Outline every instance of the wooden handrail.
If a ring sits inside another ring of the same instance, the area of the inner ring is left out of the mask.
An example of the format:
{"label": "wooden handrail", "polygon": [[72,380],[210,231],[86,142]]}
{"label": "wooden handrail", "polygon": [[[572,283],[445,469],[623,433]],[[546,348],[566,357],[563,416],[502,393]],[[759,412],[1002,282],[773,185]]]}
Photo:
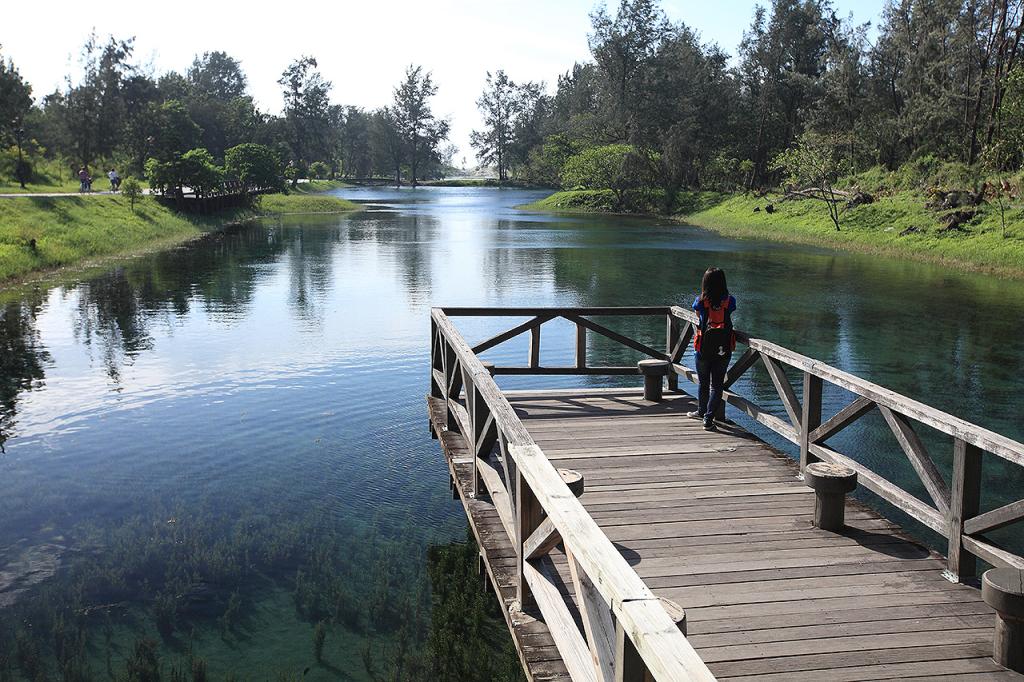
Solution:
{"label": "wooden handrail", "polygon": [[[737,329],[737,340],[750,348],[799,370],[804,371],[931,427],[939,431],[999,456],[1024,467],[1024,444],[981,427],[822,362],[762,339],[752,337]],[[674,305],[671,309],[672,315],[691,323],[697,323],[697,317],[694,311]]]}
{"label": "wooden handrail", "polygon": [[[737,340],[749,349],[729,374],[730,385],[753,364],[751,352],[763,358],[789,417],[795,417],[794,410],[801,408],[800,420],[793,419],[793,427],[728,390],[725,399],[777,433],[801,446],[801,469],[814,457],[854,468],[860,475],[860,483],[903,511],[948,539],[948,578],[958,580],[975,575],[974,556],[993,564],[1024,568],[1024,558],[987,540],[980,533],[1024,520],[1024,499],[985,513],[979,513],[981,477],[981,452],[988,452],[1011,463],[1024,466],[1024,444],[802,354],[737,330]],[[934,504],[919,499],[853,459],[825,445],[824,441],[877,407]],[[954,448],[953,482],[949,490],[909,421],[910,419],[951,437]],[[821,423],[821,384],[824,380],[855,395],[855,400]],[[804,405],[797,404],[792,388],[775,362],[800,370],[804,375]],[[692,326],[698,323],[696,312],[673,305],[669,314]],[[693,379],[694,371],[675,362],[675,373]]]}
{"label": "wooden handrail", "polygon": [[[558,534],[566,552],[587,585],[592,585],[601,602],[597,607],[609,609],[615,623],[616,637],[602,636],[587,642],[582,635],[557,638],[563,659],[579,679],[605,679],[598,665],[627,645],[636,651],[647,670],[658,680],[714,680],[712,674],[648,588],[577,499],[531,436],[485,367],[449,319],[443,309],[432,309],[431,396],[445,400],[449,414],[449,423],[473,444],[475,472],[497,443],[503,455],[502,467],[507,473],[504,481],[494,481],[497,468],[488,470],[483,483],[492,493],[492,503],[504,505],[498,516],[511,514],[509,499],[514,500],[516,533],[511,539],[518,553],[518,592],[522,604],[532,599],[551,624],[566,622],[567,608],[558,591],[547,582],[550,569],[546,555],[530,558],[542,544],[548,552],[554,545],[529,539],[546,520]],[[494,423],[497,438],[484,449],[474,424]],[[589,648],[602,647],[600,656],[592,656],[592,650],[580,651],[580,640]],[[515,309],[508,315],[530,315],[529,309]],[[607,651],[607,641],[618,640],[614,651]],[[656,314],[667,315],[667,308],[658,308]],[[595,314],[586,309],[579,309],[582,314]],[[577,584],[577,594],[587,593]],[[541,317],[547,312],[532,313]]]}

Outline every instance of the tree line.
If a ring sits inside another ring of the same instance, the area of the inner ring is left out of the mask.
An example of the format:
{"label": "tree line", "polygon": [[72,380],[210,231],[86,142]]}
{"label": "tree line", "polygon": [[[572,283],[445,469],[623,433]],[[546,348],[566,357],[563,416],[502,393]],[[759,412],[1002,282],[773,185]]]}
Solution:
{"label": "tree line", "polygon": [[131,173],[146,174],[159,184],[175,185],[177,169],[197,169],[196,181],[211,180],[231,167],[220,167],[241,144],[248,159],[256,150],[273,159],[278,177],[390,176],[397,184],[439,176],[450,163],[454,149],[444,146],[450,123],[433,115],[430,102],[437,90],[430,73],[419,66],[409,66],[388,105],[372,110],[332,103],[332,83],[323,76],[314,57],[302,56],[286,66],[279,79],[284,107],[279,115],[259,110],[248,89],[248,79],[239,61],[221,50],[197,55],[188,70],[155,75],[134,60],[134,39],[108,38],[105,42],[91,34],[80,53],[81,73],[67,75],[65,85],[35,102],[30,84],[22,77],[13,60],[0,53],[0,126],[1,172],[8,176],[34,172],[30,164],[18,169],[16,148],[24,148],[28,160],[57,159],[73,167],[115,166]]}
{"label": "tree line", "polygon": [[[588,42],[592,58],[559,74],[552,92],[541,82],[516,82],[501,68],[488,73],[478,104],[484,125],[472,133],[471,144],[482,162],[494,168],[501,180],[515,179],[550,186],[611,189],[623,197],[637,187],[655,188],[669,205],[686,188],[752,189],[808,175],[795,165],[810,158],[833,175],[878,167],[891,171],[909,162],[928,164],[954,163],[1002,171],[1018,171],[1024,158],[1024,68],[1019,61],[1024,30],[1024,0],[889,0],[874,28],[840,16],[829,0],[776,0],[756,10],[734,55],[704,40],[694,28],[668,19],[656,0],[620,0],[613,12],[602,6],[593,11]],[[204,52],[184,74],[173,72],[155,77],[133,61],[134,41],[91,37],[83,47],[79,79],[33,103],[30,90],[11,61],[0,58],[0,132],[4,148],[23,138],[38,144],[40,152],[86,165],[113,159],[140,172],[149,158],[168,164],[194,149],[205,149],[219,163],[231,147],[250,142],[270,148],[289,174],[356,177],[388,176],[398,184],[440,175],[456,151],[446,140],[450,122],[434,116],[429,103],[438,90],[428,70],[410,65],[388,105],[371,110],[331,103],[332,85],[318,70],[316,60],[304,55],[287,66],[279,79],[285,108],[278,116],[258,110],[238,61],[223,52]]]}
{"label": "tree line", "polygon": [[501,70],[489,76],[479,104],[486,127],[473,135],[473,147],[505,177],[509,174],[538,183],[625,191],[642,183],[662,189],[669,201],[683,188],[753,188],[774,185],[798,173],[794,163],[809,154],[783,154],[801,147],[836,171],[856,172],[877,166],[889,170],[919,159],[1019,171],[1024,147],[1024,69],[1020,62],[1024,9],[1022,0],[889,0],[873,34],[870,26],[840,17],[829,0],[772,0],[769,7],[757,7],[735,55],[702,40],[696,29],[668,19],[656,0],[621,0],[613,13],[601,6],[591,14],[590,61],[577,63],[559,77],[551,95],[535,83],[516,84]]}

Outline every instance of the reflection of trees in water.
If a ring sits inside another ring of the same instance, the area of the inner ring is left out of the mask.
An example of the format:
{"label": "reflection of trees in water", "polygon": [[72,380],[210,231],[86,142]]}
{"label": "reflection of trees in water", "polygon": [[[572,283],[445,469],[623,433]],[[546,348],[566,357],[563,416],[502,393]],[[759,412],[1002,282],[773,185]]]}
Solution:
{"label": "reflection of trees in water", "polygon": [[361,212],[345,219],[343,236],[349,243],[371,242],[383,247],[392,257],[388,260],[396,267],[410,304],[429,303],[432,280],[432,253],[437,244],[441,222],[432,215],[398,214],[383,211]]}
{"label": "reflection of trees in water", "polygon": [[37,315],[41,306],[41,299],[35,294],[31,300],[8,303],[0,308],[0,450],[13,432],[17,398],[19,394],[41,384],[44,379],[44,367],[52,358],[42,345],[35,324]]}
{"label": "reflection of trees in water", "polygon": [[338,240],[337,230],[332,229],[284,229],[283,240],[287,245],[286,258],[289,270],[291,304],[299,320],[321,326],[324,314],[323,303],[333,279],[333,272],[331,258],[334,247]]}
{"label": "reflection of trees in water", "polygon": [[119,382],[121,369],[124,364],[130,364],[140,351],[152,349],[153,340],[148,331],[149,317],[145,313],[135,287],[128,279],[123,269],[119,268],[83,283],[77,289],[78,296],[73,331],[76,340],[89,349],[98,347],[109,377],[115,384]]}
{"label": "reflection of trees in water", "polygon": [[123,366],[154,345],[150,329],[155,322],[167,322],[169,318],[185,316],[198,301],[215,320],[229,322],[245,315],[261,272],[253,265],[272,261],[284,248],[276,232],[259,227],[249,227],[212,236],[196,244],[141,258],[75,285],[71,290],[78,296],[73,329],[76,339],[87,348],[97,348],[111,380],[117,383]]}
{"label": "reflection of trees in water", "polygon": [[[118,383],[123,365],[153,346],[152,325],[177,316],[185,316],[197,303],[218,322],[227,323],[245,316],[262,273],[258,265],[272,262],[283,252],[285,245],[279,230],[262,226],[248,226],[210,236],[195,244],[136,259],[122,266],[70,286],[67,291],[75,300],[72,328],[77,341],[88,348],[97,348],[111,380]],[[42,306],[43,294],[36,290],[0,307],[0,446],[11,435],[18,395],[42,381],[49,354],[42,346],[36,326],[36,318]]]}
{"label": "reflection of trees in water", "polygon": [[489,290],[487,293],[490,300],[506,300],[509,305],[521,304],[521,301],[508,301],[509,293],[526,289],[531,289],[530,295],[534,297],[546,294],[545,288],[550,287],[553,279],[553,260],[550,249],[540,249],[525,248],[521,249],[492,249],[485,252],[483,263],[479,265],[467,262],[466,267],[474,268],[481,267],[485,283]]}

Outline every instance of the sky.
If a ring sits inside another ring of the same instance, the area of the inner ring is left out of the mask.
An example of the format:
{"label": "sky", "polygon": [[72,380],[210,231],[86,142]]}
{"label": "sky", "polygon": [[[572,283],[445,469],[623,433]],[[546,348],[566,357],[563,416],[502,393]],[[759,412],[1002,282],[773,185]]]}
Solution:
{"label": "sky", "polygon": [[[63,85],[66,74],[78,74],[78,52],[93,28],[99,36],[135,37],[135,59],[157,75],[172,70],[185,72],[196,54],[221,49],[240,61],[249,79],[249,88],[262,110],[278,113],[283,105],[277,80],[288,63],[303,54],[316,57],[322,75],[333,83],[332,101],[374,109],[390,102],[393,89],[409,64],[422,65],[432,73],[439,92],[433,101],[434,113],[451,118],[451,141],[460,149],[454,161],[476,164],[469,142],[470,132],[481,124],[476,105],[488,71],[504,69],[514,81],[545,81],[552,90],[558,75],[588,57],[589,13],[599,4],[593,0],[364,0],[360,2],[307,0],[297,4],[251,0],[246,3],[185,0],[168,3],[86,3],[55,0],[41,4],[12,0],[0,11],[0,54],[11,59],[33,87],[37,99]],[[682,21],[698,31],[704,42],[714,42],[733,55],[758,3],[751,0],[663,0],[663,8],[673,21]],[[840,16],[852,15],[856,23],[877,22],[884,0],[833,0]]]}

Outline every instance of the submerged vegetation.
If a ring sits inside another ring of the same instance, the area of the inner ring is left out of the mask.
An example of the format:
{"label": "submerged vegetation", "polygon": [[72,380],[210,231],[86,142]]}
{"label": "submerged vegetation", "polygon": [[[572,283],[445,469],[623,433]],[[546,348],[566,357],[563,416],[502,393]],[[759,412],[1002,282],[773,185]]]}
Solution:
{"label": "submerged vegetation", "polygon": [[[405,532],[339,520],[314,510],[299,519],[268,512],[269,504],[225,510],[212,503],[158,507],[115,524],[82,523],[62,538],[62,562],[57,573],[0,611],[0,680],[86,680],[102,678],[130,681],[220,679],[238,670],[216,651],[245,643],[252,628],[265,618],[267,594],[288,594],[294,617],[309,624],[308,665],[344,671],[357,680],[521,680],[521,672],[493,594],[484,590],[476,570],[477,549],[471,542],[425,547],[402,537]],[[297,679],[304,674],[302,668],[266,670],[267,679]],[[395,561],[395,556],[422,556],[426,552],[427,576],[420,560]],[[366,644],[357,652],[350,640],[353,635]]]}
{"label": "submerged vegetation", "polygon": [[[349,524],[313,511],[303,518],[287,519],[257,506],[226,512],[206,504],[198,506],[158,507],[114,525],[85,523],[71,530],[64,539],[64,560],[59,573],[0,613],[0,651],[13,654],[0,659],[0,679],[9,679],[15,669],[28,679],[89,679],[105,670],[124,671],[122,679],[148,679],[139,668],[185,671],[208,668],[201,651],[210,648],[214,630],[225,643],[246,637],[247,623],[256,616],[254,609],[267,591],[290,591],[295,611],[315,632],[318,623],[323,639],[314,649],[318,659],[332,659],[326,632],[329,622],[366,637],[387,637],[404,627],[414,634],[426,630],[424,619],[429,603],[419,561],[394,562],[394,553],[415,551],[408,542],[385,534],[373,526]],[[120,638],[126,630],[136,634],[137,642],[126,652]]]}

